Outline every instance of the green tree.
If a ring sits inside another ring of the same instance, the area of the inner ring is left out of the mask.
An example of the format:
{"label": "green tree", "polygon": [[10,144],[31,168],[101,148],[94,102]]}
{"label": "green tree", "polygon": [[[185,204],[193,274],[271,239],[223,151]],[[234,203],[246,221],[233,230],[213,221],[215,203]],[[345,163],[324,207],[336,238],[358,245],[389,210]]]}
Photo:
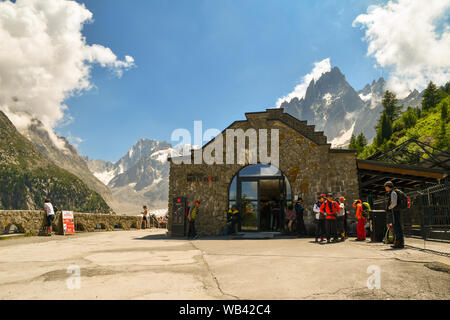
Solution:
{"label": "green tree", "polygon": [[443,102],[441,108],[441,126],[439,132],[437,136],[437,148],[442,149],[442,150],[447,149],[450,145],[450,140],[447,134],[447,129],[446,131],[448,116],[448,106],[446,102]]}
{"label": "green tree", "polygon": [[443,91],[448,95],[450,95],[450,81],[446,83],[442,88]]}
{"label": "green tree", "polygon": [[381,146],[384,142],[389,140],[391,138],[393,131],[392,121],[390,119],[386,111],[383,111],[378,128],[377,129],[377,134],[376,138],[377,146]]}
{"label": "green tree", "polygon": [[358,150],[358,153],[361,153],[367,145],[367,140],[364,134],[362,133],[360,133],[357,138],[356,141],[357,146]]}
{"label": "green tree", "polygon": [[353,133],[350,140],[349,149],[352,150],[357,150],[357,146],[355,133],[354,135]]}
{"label": "green tree", "polygon": [[441,121],[445,123],[447,123],[448,117],[448,106],[447,102],[443,102],[442,104],[441,111]]}
{"label": "green tree", "polygon": [[418,120],[417,114],[415,110],[413,109],[414,108],[408,107],[407,111],[402,114],[401,119],[406,129],[407,129],[411,128],[415,126]]}
{"label": "green tree", "polygon": [[422,108],[424,111],[429,110],[437,106],[441,99],[437,86],[431,81],[430,82],[425,90],[423,95]]}
{"label": "green tree", "polygon": [[397,106],[398,100],[393,92],[387,90],[382,100],[382,104],[387,115],[391,122],[393,122],[398,119],[401,113],[401,106]]}

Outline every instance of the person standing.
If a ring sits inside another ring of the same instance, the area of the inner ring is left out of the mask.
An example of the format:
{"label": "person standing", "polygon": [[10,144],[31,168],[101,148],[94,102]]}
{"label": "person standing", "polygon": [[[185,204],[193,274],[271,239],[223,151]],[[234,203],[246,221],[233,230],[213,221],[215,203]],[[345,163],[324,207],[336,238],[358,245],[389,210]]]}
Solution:
{"label": "person standing", "polygon": [[141,227],[142,225],[144,230],[145,229],[147,228],[148,214],[148,210],[146,205],[143,206],[143,211],[140,213],[143,215],[141,223]]}
{"label": "person standing", "polygon": [[395,238],[393,248],[404,248],[404,239],[402,227],[400,218],[401,216],[400,208],[398,204],[398,193],[394,189],[394,185],[391,181],[387,181],[384,185],[385,189],[387,193],[387,211],[392,212],[393,222],[393,226]]}
{"label": "person standing", "polygon": [[49,198],[46,198],[44,202],[44,209],[43,209],[46,214],[47,223],[46,228],[46,234],[47,236],[51,236],[52,234],[52,224],[55,218],[55,214],[53,206],[51,203]]}
{"label": "person standing", "polygon": [[363,204],[361,200],[355,200],[352,206],[356,208],[356,217],[358,222],[357,225],[357,241],[365,241],[366,239],[366,233],[365,229],[366,219],[363,214]]}
{"label": "person standing", "polygon": [[293,225],[296,217],[296,213],[292,204],[289,204],[287,208],[286,215],[285,214],[286,219],[288,222],[288,231],[291,235],[293,231]]}
{"label": "person standing", "polygon": [[272,222],[273,220],[272,229],[274,231],[278,231],[282,232],[281,217],[281,212],[280,208],[276,202],[272,202],[271,208]]}
{"label": "person standing", "polygon": [[325,200],[326,195],[322,194],[318,197],[318,201],[314,204],[313,211],[315,213],[316,231],[316,235],[315,242],[318,242],[319,235],[321,238],[321,242],[325,241],[324,240],[325,232],[325,216],[321,211],[320,209]]}
{"label": "person standing", "polygon": [[295,205],[296,219],[296,227],[298,235],[302,237],[305,236],[306,236],[306,230],[304,220],[303,214],[304,216],[303,199],[300,197],[298,197],[298,199]]}
{"label": "person standing", "polygon": [[233,205],[231,209],[229,211],[229,219],[231,222],[231,234],[235,234],[238,226],[238,223],[240,219],[239,211],[235,205]]}
{"label": "person standing", "polygon": [[190,209],[188,217],[189,224],[188,239],[194,239],[198,238],[196,233],[195,226],[195,221],[197,216],[199,212],[199,207],[200,203],[197,199],[194,203],[193,207]]}
{"label": "person standing", "polygon": [[332,236],[334,242],[338,242],[336,230],[336,216],[340,211],[340,207],[337,202],[333,200],[333,194],[328,192],[326,201],[322,205],[320,209],[321,212],[326,215],[325,223],[326,231],[327,243],[330,243]]}
{"label": "person standing", "polygon": [[345,241],[345,213],[345,201],[346,201],[345,197],[341,196],[338,200],[338,203],[340,207],[340,210],[337,215],[337,235],[341,237],[341,241]]}

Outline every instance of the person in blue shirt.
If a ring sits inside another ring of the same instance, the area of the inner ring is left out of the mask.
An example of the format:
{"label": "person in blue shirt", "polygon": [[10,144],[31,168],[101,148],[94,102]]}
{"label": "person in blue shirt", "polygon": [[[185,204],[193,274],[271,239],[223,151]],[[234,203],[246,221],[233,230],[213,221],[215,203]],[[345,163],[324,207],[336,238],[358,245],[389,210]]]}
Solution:
{"label": "person in blue shirt", "polygon": [[297,224],[296,229],[298,236],[302,237],[306,236],[306,231],[303,214],[304,216],[303,199],[299,196],[298,199],[295,205],[296,217],[296,222]]}

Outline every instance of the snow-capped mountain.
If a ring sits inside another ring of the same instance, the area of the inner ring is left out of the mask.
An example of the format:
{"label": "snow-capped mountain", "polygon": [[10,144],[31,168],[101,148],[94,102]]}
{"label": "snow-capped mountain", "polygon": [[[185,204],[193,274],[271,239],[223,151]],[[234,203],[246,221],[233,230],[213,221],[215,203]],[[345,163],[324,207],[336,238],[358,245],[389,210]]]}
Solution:
{"label": "snow-capped mountain", "polygon": [[173,154],[178,154],[178,148],[173,148],[170,143],[147,139],[141,139],[129,149],[127,153],[116,162],[108,162],[101,160],[94,160],[86,158],[89,168],[94,175],[111,189],[114,198],[117,202],[122,204],[122,211],[137,211],[145,204],[152,208],[159,208],[166,207],[167,203],[169,172],[169,165],[167,158]]}
{"label": "snow-capped mountain", "polygon": [[[281,107],[287,112],[301,120],[307,120],[308,123],[316,125],[316,130],[323,131],[327,137],[329,142],[335,147],[343,147],[347,146],[353,133],[357,135],[362,132],[370,142],[375,136],[375,127],[383,108],[381,103],[385,92],[385,81],[383,78],[366,85],[362,90],[357,91],[346,81],[345,77],[337,67],[333,67],[330,71],[325,73],[316,81],[312,80],[309,85],[306,92],[305,97],[301,99],[295,98],[288,102],[281,103]],[[408,97],[398,102],[399,105],[416,107],[421,103],[422,98],[422,94],[415,89]]]}

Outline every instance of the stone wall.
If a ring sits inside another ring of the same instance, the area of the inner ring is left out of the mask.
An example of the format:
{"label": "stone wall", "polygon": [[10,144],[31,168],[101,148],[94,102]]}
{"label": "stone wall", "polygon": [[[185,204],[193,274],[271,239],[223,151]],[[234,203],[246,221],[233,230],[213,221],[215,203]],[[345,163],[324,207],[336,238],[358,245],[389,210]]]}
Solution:
{"label": "stone wall", "polygon": [[[132,216],[101,214],[81,213],[74,213],[74,220],[76,231],[80,231],[93,232],[99,226],[106,231],[113,231],[117,225],[121,229],[128,230],[131,228],[135,228],[140,229],[141,217]],[[45,215],[43,211],[14,210],[0,210],[0,227],[6,229],[13,225],[17,226],[19,232],[31,235],[37,235],[42,234],[47,222]],[[59,234],[63,233],[62,225],[61,212],[57,212],[53,225],[53,231]]]}
{"label": "stone wall", "polygon": [[[247,120],[234,122],[228,129],[241,129],[246,130],[250,128],[259,129],[279,129],[279,168],[287,178],[290,184],[293,195],[298,195],[302,197],[306,208],[305,219],[308,229],[312,231],[314,216],[311,209],[319,193],[332,192],[336,195],[344,195],[347,200],[347,208],[351,207],[352,201],[358,198],[359,191],[356,161],[356,154],[347,150],[333,150],[324,137],[322,132],[314,132],[314,126],[308,126],[306,122],[297,120],[284,113],[282,109],[271,109],[264,112],[246,114]],[[201,201],[200,210],[196,223],[197,232],[201,235],[218,235],[225,225],[228,207],[228,197],[230,184],[234,176],[249,163],[247,151],[244,164],[215,164],[211,165],[201,164],[176,164],[171,161],[170,166],[169,199],[169,233],[171,224],[172,198],[181,196],[186,197],[190,207],[196,199]],[[189,182],[186,177],[190,174],[207,177],[216,177],[218,181],[204,182]],[[227,141],[223,133],[224,147]],[[270,134],[267,140],[270,146]],[[224,152],[223,160],[227,159]],[[235,157],[237,152],[235,143]]]}

